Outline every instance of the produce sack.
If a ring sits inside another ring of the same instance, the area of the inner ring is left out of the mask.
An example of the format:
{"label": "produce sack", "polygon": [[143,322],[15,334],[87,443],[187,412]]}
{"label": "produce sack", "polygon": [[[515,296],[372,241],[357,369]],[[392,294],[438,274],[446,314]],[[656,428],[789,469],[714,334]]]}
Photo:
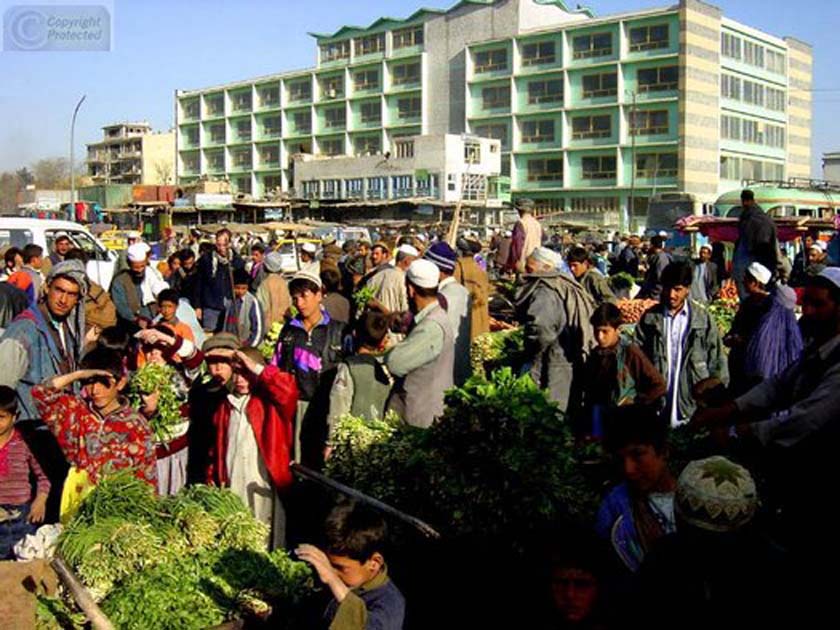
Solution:
{"label": "produce sack", "polygon": [[94,485],[90,480],[87,471],[74,466],[71,467],[65,480],[60,503],[60,522],[65,526],[75,514],[84,498],[93,490]]}

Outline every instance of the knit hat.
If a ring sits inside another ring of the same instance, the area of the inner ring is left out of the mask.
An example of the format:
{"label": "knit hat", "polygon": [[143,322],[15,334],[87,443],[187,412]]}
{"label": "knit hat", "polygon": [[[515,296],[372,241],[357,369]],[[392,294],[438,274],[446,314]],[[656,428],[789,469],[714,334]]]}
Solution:
{"label": "knit hat", "polygon": [[734,532],[751,521],[758,507],[758,498],[755,484],[749,472],[744,468],[720,456],[714,456],[709,458],[690,462],[679,477],[675,494],[675,511],[684,522],[700,529],[717,532]]}
{"label": "knit hat", "polygon": [[521,198],[516,200],[514,205],[516,209],[521,210],[532,211],[535,206],[534,200],[529,198]]}
{"label": "knit hat", "polygon": [[268,272],[273,273],[281,272],[283,259],[281,254],[275,250],[265,256],[264,261],[264,267]]}
{"label": "knit hat", "polygon": [[127,252],[127,257],[129,262],[145,262],[147,257],[148,249],[143,243],[135,243],[128,247]]}
{"label": "knit hat", "polygon": [[419,259],[412,262],[406,273],[407,280],[417,287],[424,288],[436,288],[439,283],[439,270],[438,266],[429,260],[423,259]]}
{"label": "knit hat", "polygon": [[441,271],[451,274],[454,270],[457,257],[456,252],[445,242],[436,242],[428,248],[424,255],[424,259],[433,262]]}
{"label": "knit hat", "polygon": [[80,293],[84,296],[87,292],[89,287],[88,280],[84,263],[78,260],[61,261],[52,267],[49,272],[46,279],[46,284],[50,284],[55,279],[61,277],[65,277],[77,284],[80,288]]}
{"label": "knit hat", "polygon": [[542,246],[536,248],[528,257],[539,263],[551,266],[553,268],[557,266],[558,262],[558,255],[552,250]]}
{"label": "knit hat", "polygon": [[821,277],[827,280],[840,289],[840,268],[836,267],[827,267],[819,273],[819,277]]}
{"label": "knit hat", "polygon": [[202,352],[206,354],[214,350],[218,350],[222,349],[229,350],[238,350],[240,347],[240,343],[238,339],[234,334],[226,332],[219,333],[216,333],[205,341],[202,347]]}
{"label": "knit hat", "polygon": [[411,256],[415,258],[419,256],[419,252],[416,248],[409,244],[401,244],[397,249],[397,251],[406,255]]}
{"label": "knit hat", "polygon": [[314,283],[320,290],[322,287],[322,281],[318,273],[314,273],[314,272],[306,269],[302,269],[294,274],[290,283],[294,283],[295,281],[304,280]]}
{"label": "knit hat", "polygon": [[750,275],[763,285],[767,285],[773,275],[765,266],[757,262],[753,262],[748,266],[747,270]]}

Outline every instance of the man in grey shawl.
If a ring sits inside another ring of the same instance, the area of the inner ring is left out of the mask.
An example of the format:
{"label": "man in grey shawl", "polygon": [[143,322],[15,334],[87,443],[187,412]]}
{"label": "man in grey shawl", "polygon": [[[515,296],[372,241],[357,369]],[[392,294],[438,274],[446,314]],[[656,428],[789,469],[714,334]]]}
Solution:
{"label": "man in grey shawl", "polygon": [[539,246],[527,257],[525,271],[515,299],[518,318],[524,329],[526,366],[535,382],[542,388],[547,388],[551,399],[557,403],[561,411],[565,412],[576,400],[579,377],[587,355],[595,344],[589,320],[595,306],[594,301],[582,286],[569,275],[558,271],[559,257],[554,251]]}
{"label": "man in grey shawl", "polygon": [[16,426],[51,482],[51,488],[47,504],[46,523],[54,522],[58,516],[61,493],[68,468],[64,456],[53,435],[40,419],[31,395],[31,388],[49,378],[76,370],[85,345],[84,330],[84,298],[89,287],[84,264],[78,260],[67,260],[54,265],[46,278],[45,289],[39,302],[21,313],[8,326],[0,339],[0,384],[16,389],[20,413]]}

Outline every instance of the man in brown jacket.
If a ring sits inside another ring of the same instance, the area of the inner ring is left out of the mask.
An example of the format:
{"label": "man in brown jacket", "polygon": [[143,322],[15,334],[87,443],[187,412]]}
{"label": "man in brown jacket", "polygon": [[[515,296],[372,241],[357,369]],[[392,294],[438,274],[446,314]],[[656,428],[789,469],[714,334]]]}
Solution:
{"label": "man in brown jacket", "polygon": [[456,262],[454,273],[455,280],[464,286],[469,292],[471,299],[471,340],[481,334],[489,331],[489,297],[490,291],[488,275],[475,261],[474,254],[481,252],[481,244],[477,241],[460,237],[457,242],[458,258]]}
{"label": "man in brown jacket", "polygon": [[277,322],[283,323],[291,305],[291,298],[286,280],[282,274],[282,259],[279,252],[274,251],[265,256],[263,266],[265,276],[256,293],[256,297],[262,311],[266,330],[270,330],[272,325]]}

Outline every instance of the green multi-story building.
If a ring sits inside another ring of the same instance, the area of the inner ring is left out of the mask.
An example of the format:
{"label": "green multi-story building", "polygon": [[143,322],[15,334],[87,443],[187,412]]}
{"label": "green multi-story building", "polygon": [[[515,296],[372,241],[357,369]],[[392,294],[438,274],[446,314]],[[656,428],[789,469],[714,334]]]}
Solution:
{"label": "green multi-story building", "polygon": [[605,223],[623,213],[643,222],[649,199],[657,193],[682,192],[698,204],[710,202],[745,179],[780,179],[810,175],[810,95],[812,56],[810,46],[794,39],[776,37],[726,18],[718,7],[696,0],[681,0],[673,6],[602,17],[585,8],[570,9],[563,0],[464,0],[448,10],[421,10],[403,20],[383,18],[366,27],[344,27],[331,34],[317,34],[317,68],[177,93],[178,180],[185,183],[204,175],[229,177],[236,190],[261,196],[273,188],[293,193],[292,156],[302,152],[327,157],[387,153],[404,136],[455,133],[495,138],[502,142],[502,175],[510,177],[512,195],[533,197],[543,211],[565,212]]}

